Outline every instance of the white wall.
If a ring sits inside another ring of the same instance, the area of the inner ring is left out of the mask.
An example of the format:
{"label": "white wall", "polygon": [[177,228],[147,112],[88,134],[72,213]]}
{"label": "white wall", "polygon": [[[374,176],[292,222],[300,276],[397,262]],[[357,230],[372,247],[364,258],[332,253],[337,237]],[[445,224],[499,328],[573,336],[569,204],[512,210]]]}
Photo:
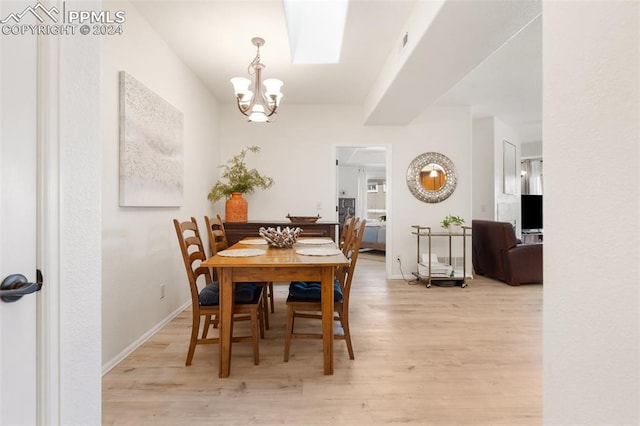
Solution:
{"label": "white wall", "polygon": [[[174,54],[129,2],[104,3],[104,9],[126,9],[126,26],[123,36],[106,36],[102,38],[102,123],[103,156],[102,191],[103,263],[103,370],[108,368],[190,300],[184,267],[178,246],[172,219],[186,220],[191,216],[196,216],[203,231],[203,215],[215,213],[206,196],[218,173],[216,167],[219,162],[218,121],[218,109],[217,102],[194,75]],[[184,205],[179,208],[143,208],[119,207],[119,113],[118,73],[122,69],[184,113],[183,147],[184,168]],[[166,297],[160,299],[160,283],[166,283]]]}
{"label": "white wall", "polygon": [[[520,177],[520,137],[518,132],[512,127],[506,124],[497,117],[494,120],[494,158],[495,170],[494,168],[496,203],[496,220],[510,222],[516,224],[516,234],[520,235],[521,226],[520,199],[521,186]],[[516,177],[515,194],[504,194],[504,140],[515,146],[516,153],[515,160]]]}
{"label": "white wall", "polygon": [[[228,158],[244,146],[257,142],[262,148],[262,152],[248,158],[249,165],[258,167],[259,171],[274,178],[276,183],[271,189],[249,195],[249,220],[268,219],[284,219],[287,213],[302,215],[319,214],[326,219],[335,218],[336,188],[335,154],[337,146],[388,146],[387,163],[388,188],[391,192],[391,201],[388,207],[388,227],[391,237],[387,241],[388,260],[400,255],[403,262],[405,275],[416,269],[416,239],[411,234],[411,225],[431,225],[439,228],[439,222],[449,213],[471,219],[471,119],[469,107],[433,108],[423,114],[409,126],[398,127],[376,126],[364,126],[361,121],[361,109],[353,106],[317,106],[283,105],[277,119],[267,125],[246,122],[233,105],[221,106],[221,130],[222,158]],[[439,204],[423,203],[412,196],[406,184],[406,171],[409,164],[416,156],[429,151],[441,152],[452,160],[458,171],[458,186],[450,198]],[[397,263],[388,263],[388,275],[401,278]],[[323,207],[319,210],[315,210],[319,202]]]}
{"label": "white wall", "polygon": [[[639,2],[561,2],[545,1],[543,39],[543,80],[545,180],[544,323],[544,423],[551,425],[571,424],[594,425],[636,425],[640,423],[639,341],[640,219],[640,151],[640,59]],[[608,164],[615,172],[616,185],[593,173],[594,164]]]}
{"label": "white wall", "polygon": [[472,174],[473,178],[472,203],[472,219],[489,220],[495,220],[496,214],[495,191],[495,166],[494,149],[495,145],[494,132],[494,117],[487,117],[485,118],[473,120],[472,127]]}
{"label": "white wall", "polygon": [[[473,120],[473,219],[508,221],[516,224],[516,233],[520,233],[520,137],[516,129],[506,124],[495,116]],[[508,141],[516,147],[516,194],[504,194],[504,159],[503,150],[504,141]]]}
{"label": "white wall", "polygon": [[521,159],[536,159],[543,158],[542,141],[537,141],[533,142],[521,143]]}
{"label": "white wall", "polygon": [[348,166],[338,165],[338,187],[339,197],[350,198],[357,198],[358,192],[358,166]]}
{"label": "white wall", "polygon": [[[467,107],[434,107],[425,111],[408,126],[408,140],[405,147],[394,153],[394,164],[399,165],[394,170],[394,196],[392,204],[396,224],[393,241],[396,252],[402,256],[403,271],[405,275],[416,269],[416,236],[411,235],[411,225],[431,226],[435,232],[442,231],[440,223],[445,216],[451,214],[463,217],[466,225],[470,225],[472,217],[472,148],[471,144],[472,130],[471,110]],[[406,173],[408,165],[418,155],[431,151],[442,153],[452,161],[456,169],[457,179],[456,189],[450,197],[439,203],[425,203],[412,196],[406,184]],[[441,257],[448,256],[448,240],[435,238],[432,242],[432,251]],[[462,257],[462,242],[454,240],[453,257]],[[471,244],[467,244],[467,271],[471,271]],[[421,248],[423,252],[427,251],[426,245]],[[396,200],[402,201],[398,207]]]}
{"label": "white wall", "polygon": [[[59,212],[53,213],[52,222],[59,213],[59,239],[58,293],[48,300],[59,303],[59,333],[41,337],[52,341],[60,336],[60,348],[53,347],[51,355],[58,365],[49,364],[50,376],[59,377],[60,385],[59,394],[46,390],[49,397],[58,398],[60,411],[55,414],[55,402],[44,401],[46,408],[54,412],[47,412],[45,416],[58,414],[58,418],[49,420],[63,424],[95,424],[100,422],[101,405],[100,356],[100,286],[99,274],[101,269],[100,248],[100,189],[101,181],[100,158],[101,105],[100,100],[100,65],[99,41],[91,37],[78,38],[70,37],[60,41],[58,70],[59,84],[49,89],[60,91],[47,101],[59,98],[58,125],[59,156],[58,160]],[[100,2],[67,3],[73,9],[80,6],[92,10],[100,9]],[[47,377],[49,387],[57,380]],[[49,119],[55,120],[55,108]]]}
{"label": "white wall", "polygon": [[[283,105],[276,119],[268,124],[248,123],[233,105],[223,105],[221,109],[221,154],[223,161],[235,154],[244,146],[259,144],[263,150],[257,154],[250,154],[247,158],[247,163],[262,173],[275,179],[275,184],[271,189],[258,191],[245,197],[249,203],[249,220],[286,220],[285,216],[289,213],[293,215],[314,215],[319,213],[326,220],[336,220],[336,168],[335,163],[337,146],[381,146],[405,140],[406,129],[393,127],[366,127],[361,124],[361,108],[351,106]],[[221,200],[216,204],[222,206],[225,202]]]}

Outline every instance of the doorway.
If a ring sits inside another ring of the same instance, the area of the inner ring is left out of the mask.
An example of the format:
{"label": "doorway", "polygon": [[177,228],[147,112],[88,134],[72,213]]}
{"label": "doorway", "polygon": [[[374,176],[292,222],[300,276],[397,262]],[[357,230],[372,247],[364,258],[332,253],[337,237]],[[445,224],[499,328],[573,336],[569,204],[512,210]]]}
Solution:
{"label": "doorway", "polygon": [[387,224],[390,213],[390,187],[387,172],[387,147],[381,146],[341,146],[336,149],[337,219],[341,228],[347,215],[355,215],[367,221],[360,252],[364,257],[379,261],[386,262],[387,235],[389,231]]}

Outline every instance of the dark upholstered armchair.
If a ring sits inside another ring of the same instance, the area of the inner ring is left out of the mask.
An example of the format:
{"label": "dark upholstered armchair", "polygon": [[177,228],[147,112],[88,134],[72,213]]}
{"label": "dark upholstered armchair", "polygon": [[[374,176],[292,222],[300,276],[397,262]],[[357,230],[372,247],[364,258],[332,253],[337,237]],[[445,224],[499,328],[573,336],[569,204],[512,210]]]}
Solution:
{"label": "dark upholstered armchair", "polygon": [[472,220],[472,260],[475,273],[503,281],[511,285],[518,285],[524,283],[543,283],[543,244],[533,244],[521,245],[516,238],[512,225],[507,222],[501,222],[477,220]]}

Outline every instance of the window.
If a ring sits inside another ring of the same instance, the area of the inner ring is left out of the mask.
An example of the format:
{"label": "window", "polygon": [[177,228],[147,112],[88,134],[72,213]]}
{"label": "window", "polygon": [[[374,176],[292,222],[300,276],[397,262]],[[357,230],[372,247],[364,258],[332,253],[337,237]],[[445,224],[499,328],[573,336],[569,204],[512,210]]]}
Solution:
{"label": "window", "polygon": [[366,218],[369,220],[379,220],[380,217],[386,215],[386,180],[381,178],[376,178],[374,179],[369,179],[367,183],[368,192],[367,197],[367,214]]}

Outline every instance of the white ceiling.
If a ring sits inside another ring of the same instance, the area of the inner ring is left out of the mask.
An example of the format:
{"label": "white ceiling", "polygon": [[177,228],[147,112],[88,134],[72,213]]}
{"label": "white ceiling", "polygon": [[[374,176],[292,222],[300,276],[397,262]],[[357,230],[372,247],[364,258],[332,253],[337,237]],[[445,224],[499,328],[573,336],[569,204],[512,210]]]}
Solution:
{"label": "white ceiling", "polygon": [[386,149],[383,147],[339,147],[337,153],[337,159],[340,165],[347,166],[364,166],[368,168],[386,169]]}
{"label": "white ceiling", "polygon": [[247,76],[247,67],[257,52],[250,39],[255,36],[265,38],[266,44],[261,49],[261,60],[266,66],[263,78],[277,78],[284,81],[282,102],[292,104],[361,104],[377,76],[378,71],[391,49],[399,45],[403,28],[413,6],[415,0],[353,0],[349,2],[340,64],[312,65],[292,64],[282,1],[269,0],[263,1],[220,0],[206,1],[157,1],[133,0],[134,5],[176,53],[205,83],[220,103],[235,103],[230,78],[238,76]]}
{"label": "white ceiling", "polygon": [[541,127],[542,111],[542,17],[540,16],[474,69],[438,100],[437,105],[471,105],[474,118],[497,116],[506,123],[517,128],[537,126]]}
{"label": "white ceiling", "polygon": [[[250,40],[255,36],[263,37],[267,42],[261,50],[261,58],[266,67],[263,77],[283,79],[283,107],[287,104],[363,104],[389,54],[400,49],[400,42],[417,1],[411,0],[350,0],[340,64],[300,65],[291,63],[283,4],[278,0],[247,1],[243,0],[173,0],[165,1],[133,0],[134,5],[182,60],[195,72],[220,103],[234,103],[233,89],[229,79],[236,76],[246,76],[246,69],[256,52]],[[534,127],[532,139],[538,137],[542,115],[541,53],[542,49],[541,16],[470,71],[452,87],[441,86],[438,105],[472,105],[474,117],[496,115],[510,125]],[[522,0],[518,3],[513,0],[484,0],[486,13],[492,7],[499,12],[509,8],[508,12],[519,18],[519,22],[504,21],[515,28],[541,8],[539,0]],[[446,31],[450,31],[450,41],[459,39],[463,28],[449,24],[455,21],[455,13],[464,13],[465,0],[446,0],[454,5],[448,8]],[[468,2],[469,10],[478,7],[478,2]],[[514,9],[516,4],[523,5],[520,10]],[[480,18],[472,24],[479,27]],[[439,39],[447,36],[439,33]],[[460,51],[450,53],[466,54]]]}

